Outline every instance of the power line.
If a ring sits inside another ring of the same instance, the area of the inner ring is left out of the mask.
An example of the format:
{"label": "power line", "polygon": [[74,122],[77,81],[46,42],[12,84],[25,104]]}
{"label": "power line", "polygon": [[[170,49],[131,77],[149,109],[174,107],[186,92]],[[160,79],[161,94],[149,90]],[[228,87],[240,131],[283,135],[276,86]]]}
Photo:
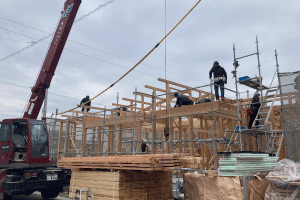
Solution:
{"label": "power line", "polygon": [[[127,69],[130,69],[130,67],[126,67],[118,64],[113,63],[109,61],[104,60],[96,57],[92,56],[82,53],[66,48],[63,49],[73,52],[74,53],[75,53],[91,58],[104,62],[117,66]],[[21,35],[25,37],[31,38],[32,39],[36,39],[34,38],[21,33],[19,33],[15,31],[10,30],[2,27],[0,27],[0,29],[1,29]],[[159,77],[149,74],[146,73],[141,71],[135,70],[134,71],[150,76],[157,78],[159,78]],[[49,42],[43,41],[41,42],[45,43],[50,44]]]}
{"label": "power line", "polygon": [[[9,55],[4,57],[1,60],[0,58],[0,62],[1,62],[20,53],[30,48],[36,44],[49,38],[55,34],[55,32],[52,33],[36,41],[32,42],[33,43],[29,45]],[[72,23],[67,25],[68,26],[78,22],[82,20],[95,12],[109,4],[113,2],[115,0],[109,0],[111,1],[106,1],[105,4],[101,5],[92,11],[88,13],[85,15],[84,15],[76,20]]]}
{"label": "power line", "polygon": [[[16,87],[28,89],[29,89],[33,88],[29,86],[24,86],[9,82],[0,80],[0,84],[1,83],[14,86]],[[81,99],[67,96],[58,94],[57,93],[49,92],[48,92],[49,94],[60,97],[71,99],[78,101],[81,101]],[[111,107],[115,107],[113,106],[107,105],[98,103],[94,103],[92,104],[98,105]]]}
{"label": "power line", "polygon": [[33,42],[28,42],[17,40],[5,38],[0,38],[0,39],[5,40],[13,41],[18,42],[28,43],[32,43]]}
{"label": "power line", "polygon": [[[137,61],[124,57],[119,55],[102,50],[85,44],[71,40],[67,40],[69,41],[79,45],[81,45],[94,50],[98,51],[114,56],[136,63]],[[167,73],[179,76],[185,78],[187,78],[191,80],[199,81],[200,80],[196,79],[182,75],[183,74],[178,74],[170,71],[166,71],[166,67],[165,69],[161,69],[147,64],[142,64],[142,65],[165,72],[165,78]],[[6,20],[10,22],[15,23],[22,26],[38,31],[44,33],[48,34],[50,33],[34,28],[27,25],[22,24],[18,22],[16,22],[12,20],[1,17],[0,18],[1,19]],[[165,33],[166,31],[166,26],[165,28]],[[36,40],[35,37],[34,39]],[[4,29],[3,27],[2,29]],[[13,32],[12,30],[11,32]]]}

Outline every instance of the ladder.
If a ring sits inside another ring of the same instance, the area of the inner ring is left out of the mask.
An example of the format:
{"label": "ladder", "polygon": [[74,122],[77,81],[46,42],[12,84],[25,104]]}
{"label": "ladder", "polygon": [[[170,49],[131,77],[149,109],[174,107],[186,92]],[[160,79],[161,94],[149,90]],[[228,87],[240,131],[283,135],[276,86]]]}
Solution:
{"label": "ladder", "polygon": [[[89,196],[91,199],[92,200],[94,200],[93,196],[92,189],[89,188],[85,190],[80,190],[76,189],[74,200],[81,200],[81,196],[83,192],[86,192],[86,200],[88,200]],[[77,197],[77,194],[79,194],[79,197]]]}
{"label": "ladder", "polygon": [[[273,106],[275,102],[279,89],[279,87],[271,88],[270,86],[267,91],[263,99],[262,100],[261,105],[259,109],[255,119],[253,122],[251,130],[255,130],[256,129],[265,131],[266,130],[266,126],[272,111]],[[263,151],[262,136],[260,133],[257,137],[258,149],[259,151]],[[271,103],[271,105],[269,106],[265,106],[265,103]],[[265,108],[269,108],[269,111],[267,112],[266,113]],[[270,97],[273,97],[273,99],[269,100],[266,99]],[[259,122],[263,121],[262,122],[262,123]]]}
{"label": "ladder", "polygon": [[278,136],[278,134],[277,129],[279,124],[280,118],[280,117],[282,113],[280,112],[277,124],[275,131],[272,131],[272,132],[269,138],[269,143],[267,149],[268,147],[267,152],[268,152],[272,154],[274,154],[278,157],[279,155],[283,140],[284,136],[283,132],[279,132],[279,134],[282,134]]}
{"label": "ladder", "polygon": [[[265,130],[267,123],[272,111],[272,109],[274,105],[279,89],[278,87],[274,88],[269,88],[266,93],[264,98],[263,99],[261,103],[261,105],[259,109],[255,119],[252,125],[252,128],[250,129],[260,129]],[[271,102],[271,105],[269,106],[264,106],[265,103],[268,103]],[[273,99],[271,100],[267,100],[267,98],[272,97],[273,95]],[[265,108],[269,108],[269,110],[268,112],[264,111]],[[261,122],[259,121],[263,121],[263,123],[258,123],[258,125],[256,125],[257,122]],[[274,94],[270,94],[268,93],[273,93],[271,92],[275,92]],[[260,117],[260,115],[263,115],[263,117]]]}

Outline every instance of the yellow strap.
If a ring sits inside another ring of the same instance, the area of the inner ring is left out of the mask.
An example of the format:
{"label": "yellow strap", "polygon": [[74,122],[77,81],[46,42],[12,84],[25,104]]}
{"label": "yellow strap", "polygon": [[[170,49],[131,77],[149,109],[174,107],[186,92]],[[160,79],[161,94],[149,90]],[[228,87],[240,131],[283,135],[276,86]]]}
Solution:
{"label": "yellow strap", "polygon": [[[186,17],[200,2],[202,0],[199,0],[190,10],[173,28],[154,48],[147,54],[135,65],[127,72],[120,78],[107,88],[103,91],[88,101],[81,105],[84,105],[98,97],[104,93],[109,89],[112,87],[121,80],[127,75],[134,69],[145,59],[154,51],[154,49],[158,47],[170,34]],[[64,114],[68,112],[70,112],[80,107],[81,106],[77,106],[77,107],[71,109],[64,112],[58,113],[59,115]]]}

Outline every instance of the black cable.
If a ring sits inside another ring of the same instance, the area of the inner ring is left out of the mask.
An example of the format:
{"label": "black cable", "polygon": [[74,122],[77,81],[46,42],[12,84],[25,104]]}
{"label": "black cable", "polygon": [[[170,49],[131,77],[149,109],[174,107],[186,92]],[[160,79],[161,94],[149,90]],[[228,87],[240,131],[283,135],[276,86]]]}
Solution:
{"label": "black cable", "polygon": [[248,182],[247,180],[247,184],[253,189],[253,192],[254,190],[257,194],[258,195],[260,196],[262,200],[264,200],[264,198],[251,186]]}

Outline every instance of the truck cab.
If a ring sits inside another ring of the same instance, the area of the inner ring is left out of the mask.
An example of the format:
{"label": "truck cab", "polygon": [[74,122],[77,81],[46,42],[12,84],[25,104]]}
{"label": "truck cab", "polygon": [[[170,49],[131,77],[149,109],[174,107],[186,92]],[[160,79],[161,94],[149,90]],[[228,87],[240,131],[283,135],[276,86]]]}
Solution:
{"label": "truck cab", "polygon": [[45,121],[37,120],[22,118],[20,119],[9,119],[3,120],[0,124],[0,145],[1,149],[0,156],[0,165],[12,163],[19,164],[24,164],[28,165],[33,164],[44,164],[49,163],[49,151],[48,136]]}
{"label": "truck cab", "polygon": [[36,191],[41,191],[43,199],[53,198],[59,195],[59,193],[68,187],[70,183],[70,170],[61,169],[52,164],[49,158],[49,146],[47,129],[45,121],[22,118],[18,119],[6,119],[0,122],[0,170],[1,174],[0,179],[0,190],[4,195],[5,199],[9,199],[18,194],[24,194],[29,195]]}

